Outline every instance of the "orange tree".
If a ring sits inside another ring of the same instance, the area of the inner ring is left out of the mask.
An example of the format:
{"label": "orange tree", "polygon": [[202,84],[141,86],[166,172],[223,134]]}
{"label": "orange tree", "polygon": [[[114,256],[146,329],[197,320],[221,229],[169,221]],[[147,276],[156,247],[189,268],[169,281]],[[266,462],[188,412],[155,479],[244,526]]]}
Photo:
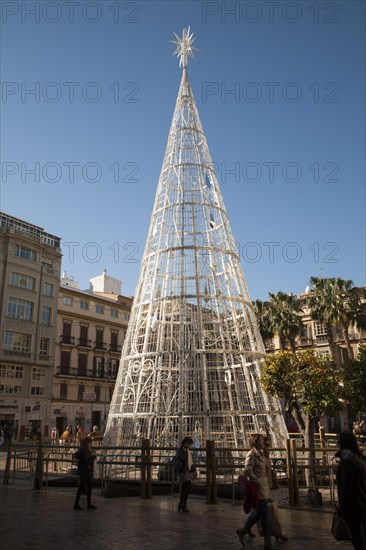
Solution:
{"label": "orange tree", "polygon": [[[304,439],[305,447],[314,448],[314,436],[319,418],[323,416],[340,410],[342,406],[339,400],[340,390],[341,372],[335,368],[333,361],[330,357],[320,357],[312,350],[302,352],[281,351],[266,357],[261,377],[261,383],[265,391],[269,394],[284,400],[286,410],[292,415]],[[306,477],[309,484],[313,484],[314,480],[311,471],[306,470]],[[308,454],[309,464],[314,460],[315,454],[309,450]]]}
{"label": "orange tree", "polygon": [[358,355],[355,359],[350,359],[343,364],[343,397],[355,410],[365,412],[366,410],[366,347],[360,346]]}

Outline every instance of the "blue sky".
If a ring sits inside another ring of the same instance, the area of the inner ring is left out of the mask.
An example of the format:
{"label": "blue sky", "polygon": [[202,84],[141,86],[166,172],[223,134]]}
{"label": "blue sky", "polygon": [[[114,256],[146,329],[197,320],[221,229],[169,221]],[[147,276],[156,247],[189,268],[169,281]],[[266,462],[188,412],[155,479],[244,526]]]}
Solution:
{"label": "blue sky", "polygon": [[360,1],[230,2],[173,1],[87,2],[2,2],[1,45],[1,210],[36,224],[63,238],[63,267],[87,289],[89,279],[107,269],[109,274],[123,280],[122,292],[131,296],[134,292],[181,74],[170,40],[188,24],[196,35],[197,62],[190,62],[189,75],[213,160],[218,166],[218,177],[252,299],[267,297],[268,292],[291,291],[297,294],[305,289],[311,275],[350,278],[358,285],[365,283],[365,3]]}

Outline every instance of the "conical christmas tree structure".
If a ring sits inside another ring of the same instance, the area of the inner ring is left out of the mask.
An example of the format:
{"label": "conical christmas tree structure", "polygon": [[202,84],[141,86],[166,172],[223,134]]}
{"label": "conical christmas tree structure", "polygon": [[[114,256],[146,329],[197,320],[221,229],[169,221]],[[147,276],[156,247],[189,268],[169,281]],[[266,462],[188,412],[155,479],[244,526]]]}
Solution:
{"label": "conical christmas tree structure", "polygon": [[268,432],[274,445],[283,445],[287,433],[278,401],[266,395],[259,384],[260,368],[265,352],[242,270],[239,257],[188,77],[187,64],[189,56],[193,56],[192,36],[188,27],[176,43],[183,72],[157,191],[147,240],[108,420],[105,441],[113,445],[140,445],[142,438],[150,438],[152,445],[175,445],[182,436],[191,435],[202,444],[206,439],[214,439],[226,446],[247,447],[247,435],[254,432]]}

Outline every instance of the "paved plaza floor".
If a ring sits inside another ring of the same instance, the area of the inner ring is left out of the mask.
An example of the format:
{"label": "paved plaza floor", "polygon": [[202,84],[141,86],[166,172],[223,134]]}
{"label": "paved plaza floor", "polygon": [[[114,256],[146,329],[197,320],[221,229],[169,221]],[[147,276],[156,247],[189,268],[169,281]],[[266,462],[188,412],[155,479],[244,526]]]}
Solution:
{"label": "paved plaza floor", "polygon": [[[193,496],[189,502],[190,514],[177,513],[178,496],[155,496],[150,500],[143,500],[137,497],[107,499],[98,495],[98,489],[93,489],[93,502],[98,507],[96,511],[88,510],[73,511],[75,489],[34,491],[26,487],[0,486],[1,513],[0,532],[1,548],[16,550],[78,549],[107,550],[188,550],[199,549],[222,550],[238,550],[242,547],[234,531],[243,524],[244,514],[240,503],[234,506],[228,501],[222,500],[216,505],[207,505],[202,497]],[[275,543],[278,550],[316,550],[353,548],[350,543],[336,542],[330,534],[332,514],[318,509],[314,511],[280,508],[280,513],[285,532],[291,541]],[[257,535],[255,539],[246,540],[245,549],[256,550],[263,547],[263,540]]]}

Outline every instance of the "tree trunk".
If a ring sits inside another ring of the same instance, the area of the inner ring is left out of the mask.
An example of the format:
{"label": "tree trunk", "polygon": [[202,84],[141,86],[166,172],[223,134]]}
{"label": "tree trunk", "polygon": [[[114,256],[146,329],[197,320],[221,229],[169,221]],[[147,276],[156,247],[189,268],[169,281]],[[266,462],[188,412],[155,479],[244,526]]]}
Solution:
{"label": "tree trunk", "polygon": [[332,325],[330,324],[326,324],[328,341],[331,353],[333,357],[335,364],[337,360],[336,353],[336,345],[333,338],[332,329]]}
{"label": "tree trunk", "polygon": [[348,327],[347,325],[343,325],[342,328],[342,333],[344,337],[348,353],[350,359],[354,359],[354,354],[353,349],[351,345],[349,337]]}
{"label": "tree trunk", "polygon": [[[315,461],[315,450],[310,450],[306,452],[306,462],[308,467],[305,471],[305,476],[306,482],[308,487],[315,487],[315,467],[314,469]],[[305,425],[304,442],[305,448],[314,448],[315,420],[307,415],[305,418]]]}

